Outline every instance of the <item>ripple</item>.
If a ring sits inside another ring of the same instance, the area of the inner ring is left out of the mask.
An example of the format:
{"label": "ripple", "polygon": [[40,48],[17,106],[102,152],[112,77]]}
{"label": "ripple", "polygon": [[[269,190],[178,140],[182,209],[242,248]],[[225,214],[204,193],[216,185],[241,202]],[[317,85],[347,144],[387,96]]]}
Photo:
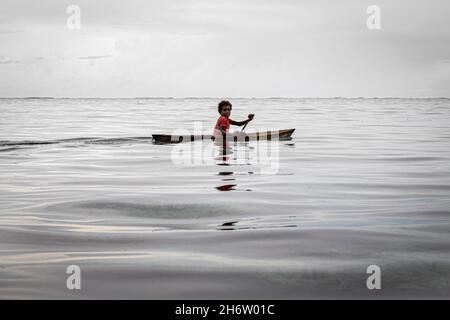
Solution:
{"label": "ripple", "polygon": [[230,207],[219,205],[187,204],[148,204],[114,201],[78,201],[74,202],[64,202],[41,208],[47,210],[54,212],[59,212],[79,214],[81,216],[118,216],[138,218],[177,219],[194,219],[201,218],[225,216],[234,213]]}

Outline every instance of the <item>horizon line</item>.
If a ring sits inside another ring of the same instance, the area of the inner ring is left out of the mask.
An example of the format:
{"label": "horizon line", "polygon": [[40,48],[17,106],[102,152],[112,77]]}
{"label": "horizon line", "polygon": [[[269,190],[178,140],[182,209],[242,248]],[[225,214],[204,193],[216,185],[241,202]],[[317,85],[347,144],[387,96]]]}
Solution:
{"label": "horizon line", "polygon": [[131,99],[184,99],[236,99],[450,99],[450,97],[441,96],[431,97],[417,97],[395,96],[391,96],[379,97],[375,96],[371,97],[366,96],[350,97],[339,96],[321,97],[276,97],[278,96],[270,97],[220,97],[202,96],[194,97],[190,96],[186,97],[155,96],[145,97],[146,96],[138,97],[63,97],[41,96],[25,96],[23,97],[0,97],[0,99],[30,99],[28,100],[36,99],[36,100],[40,99],[44,100],[47,99],[51,100],[52,99]]}

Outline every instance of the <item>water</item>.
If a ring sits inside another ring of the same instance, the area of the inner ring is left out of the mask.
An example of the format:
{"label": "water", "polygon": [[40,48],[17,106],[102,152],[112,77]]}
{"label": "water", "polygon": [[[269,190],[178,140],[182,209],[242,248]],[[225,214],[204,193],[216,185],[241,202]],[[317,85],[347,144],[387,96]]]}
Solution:
{"label": "water", "polygon": [[[257,115],[247,130],[296,128],[292,140],[268,143],[276,148],[279,161],[275,171],[268,173],[256,159],[254,142],[232,145],[233,153],[225,164],[212,154],[194,151],[191,164],[177,164],[173,157],[175,145],[158,145],[151,142],[151,133],[171,133],[175,129],[192,130],[195,124],[211,130],[218,115],[215,107],[220,99],[0,99],[0,298],[290,298],[448,298],[450,291],[450,209],[450,99],[233,99],[232,119],[243,120],[249,112]],[[66,268],[73,263],[81,268],[82,290],[68,290]],[[373,263],[381,268],[382,290],[368,290],[366,268]]]}

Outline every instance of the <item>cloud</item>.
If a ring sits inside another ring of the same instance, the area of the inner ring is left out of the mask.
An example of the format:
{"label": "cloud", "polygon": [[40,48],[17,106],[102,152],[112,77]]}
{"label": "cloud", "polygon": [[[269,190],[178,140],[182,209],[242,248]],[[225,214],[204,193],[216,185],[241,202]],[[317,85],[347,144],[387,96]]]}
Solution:
{"label": "cloud", "polygon": [[0,35],[5,35],[19,33],[25,31],[23,30],[0,30]]}
{"label": "cloud", "polygon": [[78,59],[86,60],[90,60],[99,59],[110,58],[114,56],[112,55],[98,55],[94,56],[86,56],[78,57]]}
{"label": "cloud", "polygon": [[1,0],[0,26],[1,58],[0,96],[186,96],[387,96],[450,96],[449,81],[450,31],[447,27],[449,0],[435,0],[440,5],[432,6],[422,0],[377,0],[382,10],[382,29],[374,32],[366,28],[366,3],[355,0],[343,0],[338,3],[331,0],[225,0],[130,0],[125,4],[119,0],[76,0],[81,9],[81,30],[68,30],[67,25],[66,1],[54,0],[33,1],[25,0]]}
{"label": "cloud", "polygon": [[19,59],[10,57],[6,57],[0,56],[0,64],[10,64],[19,63],[22,61]]}

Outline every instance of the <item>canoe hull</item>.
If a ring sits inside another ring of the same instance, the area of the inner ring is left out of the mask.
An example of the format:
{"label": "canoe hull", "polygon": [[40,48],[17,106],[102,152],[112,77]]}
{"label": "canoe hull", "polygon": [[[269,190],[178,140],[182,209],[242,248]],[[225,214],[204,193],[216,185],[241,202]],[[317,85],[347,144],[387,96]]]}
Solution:
{"label": "canoe hull", "polygon": [[[286,129],[284,130],[279,130],[259,132],[249,133],[241,132],[235,133],[231,133],[227,135],[227,140],[230,141],[244,142],[248,141],[271,140],[287,140],[291,139],[291,136],[295,129]],[[210,141],[214,141],[214,136],[208,135],[174,135],[152,134],[154,143],[173,143],[190,142],[202,140]]]}

